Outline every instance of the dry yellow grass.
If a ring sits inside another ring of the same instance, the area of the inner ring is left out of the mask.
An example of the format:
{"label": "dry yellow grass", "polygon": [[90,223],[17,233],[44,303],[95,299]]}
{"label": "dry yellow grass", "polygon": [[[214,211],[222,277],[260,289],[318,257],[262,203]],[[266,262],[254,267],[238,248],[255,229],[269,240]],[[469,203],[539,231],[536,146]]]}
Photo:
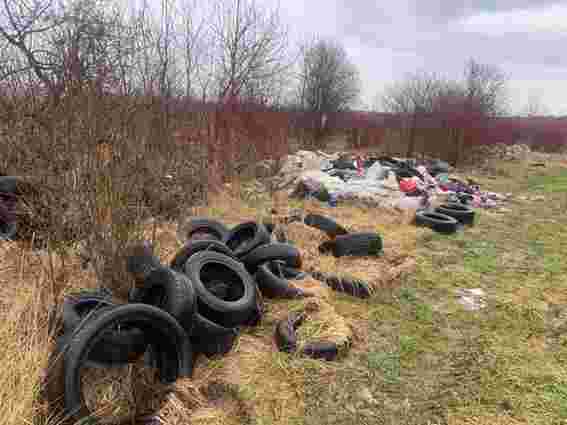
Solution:
{"label": "dry yellow grass", "polygon": [[[303,417],[305,405],[305,381],[301,368],[293,365],[293,357],[278,352],[271,337],[257,337],[243,334],[234,350],[223,358],[215,360],[200,359],[196,366],[194,379],[178,381],[172,393],[162,397],[156,396],[156,380],[138,365],[112,370],[85,370],[82,377],[89,382],[85,395],[89,404],[103,410],[105,414],[131,412],[142,404],[152,410],[148,400],[154,398],[153,408],[166,424],[237,424],[247,417],[275,424],[289,423],[290,419]],[[0,246],[1,264],[0,268],[1,318],[4,324],[0,332],[0,360],[5,366],[0,374],[0,414],[5,424],[12,425],[32,422],[36,417],[43,417],[45,423],[57,423],[45,420],[46,415],[52,414],[39,399],[40,377],[45,369],[53,343],[47,332],[48,310],[68,292],[98,286],[92,269],[82,270],[79,256],[72,250],[63,258],[43,252],[33,253],[22,243],[1,242]],[[423,230],[413,227],[404,213],[346,207],[323,209],[311,204],[304,208],[304,212],[318,212],[332,217],[353,231],[377,231],[384,237],[385,255],[379,258],[337,259],[317,254],[317,245],[326,238],[317,230],[301,224],[290,224],[286,229],[288,236],[295,241],[303,254],[306,267],[334,273],[347,273],[369,281],[376,286],[395,285],[401,274],[413,268],[416,239]],[[352,338],[352,325],[339,315],[333,306],[334,294],[323,284],[311,278],[293,283],[317,295],[315,299],[295,301],[269,300],[267,320],[282,318],[291,310],[315,307],[298,333],[300,344],[307,340],[330,340],[341,343]],[[192,209],[188,214],[216,218],[230,225],[267,216],[271,207],[254,208],[238,200],[234,195],[224,194],[212,200],[209,207]],[[161,261],[168,264],[181,244],[176,235],[177,223],[144,224],[144,236],[153,241]],[[287,214],[287,199],[278,199],[275,206],[279,216]],[[214,397],[209,394],[211,386],[225,389]]]}

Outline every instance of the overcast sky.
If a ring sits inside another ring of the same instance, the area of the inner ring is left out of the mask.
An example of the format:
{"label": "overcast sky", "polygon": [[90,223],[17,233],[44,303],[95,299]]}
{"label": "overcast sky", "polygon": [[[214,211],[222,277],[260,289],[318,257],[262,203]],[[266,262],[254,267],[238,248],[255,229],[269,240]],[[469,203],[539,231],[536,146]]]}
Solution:
{"label": "overcast sky", "polygon": [[[361,73],[363,88],[363,103],[371,106],[374,96],[387,84],[403,78],[405,73],[421,70],[435,71],[450,77],[461,77],[465,61],[471,57],[482,63],[498,65],[509,77],[509,95],[512,112],[518,113],[525,109],[529,98],[537,99],[550,114],[567,114],[567,1],[526,0],[397,0],[390,2],[379,2],[375,0],[281,0],[280,5],[282,16],[289,25],[295,40],[311,34],[334,37],[342,42]],[[278,0],[257,0],[272,5]]]}

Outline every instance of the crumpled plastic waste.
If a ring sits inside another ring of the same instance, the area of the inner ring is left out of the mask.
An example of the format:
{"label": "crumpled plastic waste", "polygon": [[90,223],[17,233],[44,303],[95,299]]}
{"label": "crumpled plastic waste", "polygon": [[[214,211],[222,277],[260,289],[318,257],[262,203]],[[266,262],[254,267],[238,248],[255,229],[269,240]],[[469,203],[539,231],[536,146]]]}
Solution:
{"label": "crumpled plastic waste", "polygon": [[366,174],[366,178],[370,180],[384,180],[387,176],[390,169],[389,167],[385,167],[380,164],[381,163],[377,161],[371,166],[367,169]]}

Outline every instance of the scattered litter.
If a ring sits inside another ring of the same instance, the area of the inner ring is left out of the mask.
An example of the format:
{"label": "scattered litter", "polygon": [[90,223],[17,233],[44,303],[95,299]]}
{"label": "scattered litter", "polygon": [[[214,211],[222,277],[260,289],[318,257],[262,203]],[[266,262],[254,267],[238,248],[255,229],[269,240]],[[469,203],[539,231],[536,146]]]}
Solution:
{"label": "scattered litter", "polygon": [[458,298],[458,302],[468,311],[477,311],[482,309],[486,307],[485,297],[486,295],[483,289],[479,288],[469,289],[464,288],[460,288],[455,291],[456,297]]}

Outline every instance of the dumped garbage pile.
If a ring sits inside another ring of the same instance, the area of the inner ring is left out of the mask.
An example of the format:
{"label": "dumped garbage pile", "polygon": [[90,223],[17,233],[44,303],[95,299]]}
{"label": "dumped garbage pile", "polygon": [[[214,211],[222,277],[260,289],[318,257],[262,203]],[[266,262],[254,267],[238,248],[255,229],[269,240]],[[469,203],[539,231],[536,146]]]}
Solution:
{"label": "dumped garbage pile", "polygon": [[276,190],[290,187],[289,196],[301,198],[315,198],[332,206],[341,201],[354,200],[373,206],[378,206],[420,209],[429,207],[438,198],[451,202],[463,200],[475,207],[490,208],[498,206],[498,202],[507,199],[504,195],[481,191],[480,187],[472,181],[464,182],[449,176],[450,167],[447,162],[439,160],[424,160],[402,159],[383,156],[356,157],[332,156],[317,152],[300,151],[296,154],[289,156],[275,181]]}
{"label": "dumped garbage pile", "polygon": [[[63,408],[70,418],[77,420],[90,414],[82,395],[80,372],[81,366],[111,367],[143,360],[144,364],[157,368],[162,384],[172,384],[179,378],[192,376],[196,356],[201,353],[207,357],[227,354],[232,348],[242,327],[258,325],[265,311],[262,297],[295,299],[313,297],[297,283],[308,275],[336,290],[363,298],[370,296],[370,286],[364,281],[322,273],[301,271],[302,258],[299,250],[274,223],[244,222],[229,230],[220,222],[203,218],[193,218],[184,230],[187,241],[168,265],[161,264],[148,242],[132,247],[127,256],[127,268],[134,278],[135,287],[129,292],[127,304],[115,304],[108,289],[71,294],[63,302],[62,324],[50,365],[46,384],[56,386],[47,394],[63,395]],[[364,256],[381,255],[383,242],[379,235],[370,233],[351,233],[327,217],[309,213],[306,217],[290,217],[289,221],[299,220],[326,233],[330,239],[321,244],[320,252],[330,252],[336,256]],[[276,325],[274,337],[280,351],[291,352],[299,350],[295,331],[310,313],[307,309],[298,316],[292,314]],[[302,355],[333,361],[344,348],[332,342],[314,341],[301,346]]]}

